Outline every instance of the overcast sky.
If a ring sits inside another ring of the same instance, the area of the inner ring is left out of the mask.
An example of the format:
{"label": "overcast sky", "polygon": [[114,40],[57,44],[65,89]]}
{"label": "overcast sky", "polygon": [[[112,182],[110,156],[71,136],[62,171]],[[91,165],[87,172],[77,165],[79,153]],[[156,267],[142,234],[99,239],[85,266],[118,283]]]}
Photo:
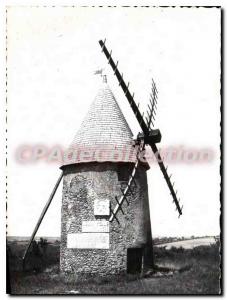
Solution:
{"label": "overcast sky", "polygon": [[[183,216],[179,219],[164,179],[157,165],[153,163],[148,173],[149,194],[152,230],[154,236],[170,236],[211,235],[219,233],[220,195],[220,178],[219,174],[220,158],[219,148],[220,144],[220,13],[219,9],[193,8],[62,8],[13,7],[8,9],[8,125],[9,132],[8,181],[8,197],[9,235],[30,235],[60,173],[57,163],[48,164],[44,161],[32,164],[19,164],[15,158],[15,151],[22,145],[35,145],[40,144],[50,147],[57,145],[68,146],[71,142],[94,98],[100,83],[100,77],[92,75],[97,68],[105,68],[109,84],[135,136],[139,130],[137,122],[98,44],[98,40],[107,38],[106,46],[113,51],[113,58],[119,61],[119,68],[126,80],[130,82],[130,89],[143,110],[148,102],[151,85],[151,77],[155,79],[159,92],[156,126],[161,130],[162,136],[161,146],[166,147],[171,146],[200,149],[208,148],[214,152],[214,158],[210,163],[197,164],[170,164],[169,169],[173,176],[183,206]],[[37,235],[54,236],[60,235],[60,217],[62,186],[60,186]]]}

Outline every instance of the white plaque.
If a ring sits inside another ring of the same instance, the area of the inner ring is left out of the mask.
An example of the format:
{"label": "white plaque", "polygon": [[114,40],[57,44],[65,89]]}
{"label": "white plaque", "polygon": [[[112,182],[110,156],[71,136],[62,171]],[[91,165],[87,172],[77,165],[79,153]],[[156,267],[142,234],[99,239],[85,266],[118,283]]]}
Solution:
{"label": "white plaque", "polygon": [[109,216],[110,214],[110,201],[107,199],[95,199],[94,202],[94,215],[99,216]]}
{"label": "white plaque", "polygon": [[87,249],[109,249],[109,233],[69,233],[67,237],[67,248]]}
{"label": "white plaque", "polygon": [[109,221],[103,220],[99,220],[101,221],[82,221],[82,232],[109,232]]}

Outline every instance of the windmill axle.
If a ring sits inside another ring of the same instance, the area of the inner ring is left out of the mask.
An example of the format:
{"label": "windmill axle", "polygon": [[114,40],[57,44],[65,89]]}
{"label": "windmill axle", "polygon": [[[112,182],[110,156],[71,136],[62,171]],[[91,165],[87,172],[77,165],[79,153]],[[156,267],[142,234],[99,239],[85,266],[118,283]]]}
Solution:
{"label": "windmill axle", "polygon": [[148,135],[144,135],[144,133],[139,133],[137,137],[137,140],[142,141],[140,140],[144,140],[144,143],[147,144],[159,143],[161,140],[161,134],[159,129],[153,129],[155,130],[150,130]]}

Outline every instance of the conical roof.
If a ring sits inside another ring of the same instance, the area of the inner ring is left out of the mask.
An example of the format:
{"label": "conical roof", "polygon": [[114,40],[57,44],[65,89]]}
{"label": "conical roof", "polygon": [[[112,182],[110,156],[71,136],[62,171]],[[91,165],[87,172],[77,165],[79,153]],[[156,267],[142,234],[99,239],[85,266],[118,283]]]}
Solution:
{"label": "conical roof", "polygon": [[108,84],[103,81],[102,85],[89,109],[87,114],[75,136],[69,148],[67,155],[67,159],[64,159],[64,165],[89,162],[96,162],[94,161],[103,162],[107,161],[114,162],[136,162],[136,148],[134,147],[133,134]]}
{"label": "conical roof", "polygon": [[117,146],[119,147],[132,144],[132,139],[133,135],[131,130],[112,92],[107,83],[103,83],[96,96],[87,114],[73,140],[72,145],[94,146],[105,145]]}

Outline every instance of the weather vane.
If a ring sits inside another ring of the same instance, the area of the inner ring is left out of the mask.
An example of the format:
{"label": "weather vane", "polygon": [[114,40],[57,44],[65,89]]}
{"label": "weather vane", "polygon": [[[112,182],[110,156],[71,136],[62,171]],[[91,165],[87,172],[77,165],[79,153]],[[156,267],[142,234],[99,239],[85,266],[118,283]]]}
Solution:
{"label": "weather vane", "polygon": [[103,74],[104,69],[102,67],[101,69],[97,69],[94,73],[94,75],[99,75],[103,78],[103,82],[106,83],[107,83],[107,75],[105,74]]}

